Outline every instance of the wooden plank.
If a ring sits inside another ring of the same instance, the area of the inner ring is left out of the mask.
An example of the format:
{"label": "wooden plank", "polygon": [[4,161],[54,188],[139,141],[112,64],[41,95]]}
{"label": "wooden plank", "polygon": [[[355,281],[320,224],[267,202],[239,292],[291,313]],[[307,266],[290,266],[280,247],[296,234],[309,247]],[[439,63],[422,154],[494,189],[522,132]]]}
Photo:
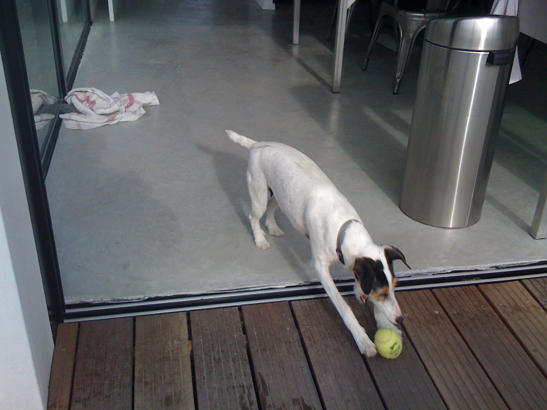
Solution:
{"label": "wooden plank", "polygon": [[519,281],[482,285],[479,288],[502,318],[544,374],[547,374],[547,347],[545,341],[547,338],[547,314],[541,306]]}
{"label": "wooden plank", "polygon": [[81,410],[85,409],[94,410],[132,410],[132,380],[133,358],[133,319],[127,318],[86,322],[80,323],[80,334],[76,358],[71,410]]}
{"label": "wooden plank", "polygon": [[323,409],[312,376],[289,305],[289,303],[269,303],[242,307],[245,325],[259,397],[259,402],[261,410],[288,409],[300,409],[304,410]]}
{"label": "wooden plank", "polygon": [[507,409],[507,407],[481,367],[450,321],[448,317],[430,291],[414,291],[410,292],[401,292],[396,295],[404,313],[404,327],[445,402],[449,409],[478,409]]}
{"label": "wooden plank", "polygon": [[70,407],[70,401],[72,385],[72,380],[74,372],[74,367],[79,326],[78,323],[65,323],[58,326],[50,381],[47,410],[68,410]]}
{"label": "wooden plank", "polygon": [[226,308],[192,312],[190,315],[195,368],[195,378],[197,393],[198,408],[211,410],[216,409],[223,410],[258,409],[256,395],[253,384],[249,362],[246,349],[246,344],[238,309],[234,308]]}
{"label": "wooden plank", "polygon": [[473,352],[509,407],[513,409],[547,409],[547,380],[508,329],[503,322],[477,288],[473,286],[466,287],[435,289],[434,293],[466,342]]}
{"label": "wooden plank", "polygon": [[136,320],[135,351],[134,410],[174,409],[187,410],[195,409],[194,402],[192,380],[190,350],[186,313],[175,313],[138,317]]}
{"label": "wooden plank", "polygon": [[330,300],[326,299],[320,299],[292,302],[294,312],[312,367],[324,406],[326,410],[352,410],[379,409],[384,407],[363,359],[355,344],[353,338]]}
{"label": "wooden plank", "polygon": [[535,279],[529,279],[521,281],[521,282],[530,293],[537,299],[544,309],[547,309],[547,278],[537,278]]}
{"label": "wooden plank", "polygon": [[[412,410],[419,409],[424,410],[428,409],[435,410],[447,409],[442,399],[413,346],[409,341],[407,336],[403,334],[403,350],[400,356],[394,360],[390,360],[377,356],[367,361],[379,390],[388,409],[393,410],[405,409]],[[357,318],[371,337],[376,333],[377,327],[371,307],[358,303],[355,297],[347,297],[347,301],[355,313]]]}

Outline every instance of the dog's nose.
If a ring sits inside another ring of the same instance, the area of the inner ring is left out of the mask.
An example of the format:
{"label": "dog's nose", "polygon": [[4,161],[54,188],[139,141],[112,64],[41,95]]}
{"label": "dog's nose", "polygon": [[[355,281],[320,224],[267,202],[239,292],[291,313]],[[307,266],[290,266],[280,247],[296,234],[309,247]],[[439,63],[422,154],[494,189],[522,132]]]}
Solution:
{"label": "dog's nose", "polygon": [[401,325],[402,325],[403,321],[403,316],[398,317],[396,318],[396,322]]}

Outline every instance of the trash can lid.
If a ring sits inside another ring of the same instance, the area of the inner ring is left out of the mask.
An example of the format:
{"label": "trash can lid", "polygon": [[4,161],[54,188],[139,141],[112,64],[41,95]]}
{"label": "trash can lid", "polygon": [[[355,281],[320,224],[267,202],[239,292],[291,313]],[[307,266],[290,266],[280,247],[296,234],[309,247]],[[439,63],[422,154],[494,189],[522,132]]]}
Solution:
{"label": "trash can lid", "polygon": [[425,39],[434,44],[445,47],[470,51],[489,51],[508,50],[513,49],[516,45],[519,33],[519,22],[517,17],[511,16],[502,16],[493,15],[489,16],[450,18],[442,18],[431,20],[426,27]]}

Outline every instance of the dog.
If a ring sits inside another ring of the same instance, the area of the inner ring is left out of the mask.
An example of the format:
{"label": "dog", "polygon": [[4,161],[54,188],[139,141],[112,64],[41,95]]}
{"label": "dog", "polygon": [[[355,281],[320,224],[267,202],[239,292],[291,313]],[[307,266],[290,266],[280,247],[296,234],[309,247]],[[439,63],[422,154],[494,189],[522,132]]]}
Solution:
{"label": "dog", "polygon": [[281,236],[285,233],[278,227],[274,215],[278,206],[298,231],[310,240],[313,265],[323,286],[352,335],[360,352],[371,358],[377,354],[375,346],[359,323],[351,309],[339,292],[330,274],[330,266],[338,261],[353,271],[356,280],[354,290],[356,297],[362,304],[371,299],[378,328],[389,328],[402,335],[396,324],[402,324],[403,317],[394,293],[397,280],[393,272],[393,260],[400,260],[409,268],[403,253],[393,246],[375,245],[355,209],[317,165],[303,153],[285,144],[274,142],[258,142],[229,130],[225,131],[231,140],[250,150],[247,172],[247,180],[251,201],[251,212],[249,217],[256,246],[266,251],[270,246],[260,225],[260,220],[265,213],[265,225],[271,236]]}

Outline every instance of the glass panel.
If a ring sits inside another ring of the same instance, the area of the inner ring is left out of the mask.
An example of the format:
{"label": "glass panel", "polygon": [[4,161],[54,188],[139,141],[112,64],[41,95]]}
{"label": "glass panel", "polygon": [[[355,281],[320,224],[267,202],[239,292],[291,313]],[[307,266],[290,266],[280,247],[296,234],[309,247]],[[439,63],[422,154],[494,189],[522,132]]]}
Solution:
{"label": "glass panel", "polygon": [[58,111],[58,89],[51,31],[47,4],[47,0],[16,0],[17,7],[28,77],[39,144],[41,151]]}
{"label": "glass panel", "polygon": [[68,75],[71,65],[72,60],[76,52],[77,47],[83,31],[86,26],[86,0],[56,0],[57,2],[59,25],[59,29],[63,54],[63,62],[65,75]]}

